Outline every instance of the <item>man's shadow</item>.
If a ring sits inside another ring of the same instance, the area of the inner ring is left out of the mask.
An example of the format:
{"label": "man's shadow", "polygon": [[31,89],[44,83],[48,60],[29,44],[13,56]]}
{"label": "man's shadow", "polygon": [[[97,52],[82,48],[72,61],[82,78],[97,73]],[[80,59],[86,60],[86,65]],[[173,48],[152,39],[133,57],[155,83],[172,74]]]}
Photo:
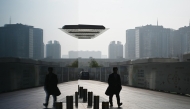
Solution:
{"label": "man's shadow", "polygon": [[121,107],[111,107],[108,109],[124,109]]}
{"label": "man's shadow", "polygon": [[[111,107],[108,109],[124,109],[121,107]],[[53,108],[42,108],[45,109],[56,109],[52,107]],[[88,106],[87,108],[92,108],[92,106]]]}
{"label": "man's shadow", "polygon": [[53,108],[48,107],[50,108],[46,107],[48,108],[42,108],[45,109],[56,109],[52,107]]}

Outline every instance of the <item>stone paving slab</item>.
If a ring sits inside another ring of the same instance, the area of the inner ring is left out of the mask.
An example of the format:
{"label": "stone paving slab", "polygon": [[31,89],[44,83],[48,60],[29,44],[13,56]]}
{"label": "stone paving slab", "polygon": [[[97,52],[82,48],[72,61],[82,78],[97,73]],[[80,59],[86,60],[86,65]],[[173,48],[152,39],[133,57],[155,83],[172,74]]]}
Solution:
{"label": "stone paving slab", "polygon": [[[137,88],[125,86],[122,86],[122,89],[120,94],[121,102],[123,102],[122,108],[127,109],[190,109],[190,97],[174,94],[161,92],[149,90]],[[81,86],[83,86],[83,88],[87,88],[88,89],[94,93],[97,94],[106,99],[110,98],[104,94],[106,89],[107,89],[108,85],[107,83],[95,81],[80,80],[78,83]],[[116,102],[116,98],[114,94],[113,101],[113,105],[116,106],[117,106]]]}
{"label": "stone paving slab", "polygon": [[[120,94],[121,102],[123,102],[121,109],[190,109],[190,97],[173,94],[154,91],[136,88],[131,87],[123,86],[122,90]],[[45,93],[43,87],[36,87],[38,88],[34,88],[23,90],[0,94],[0,109],[45,109],[43,105],[42,104],[44,103],[45,99]],[[65,98],[66,96],[71,95],[75,96],[74,95],[75,92],[78,91],[78,85],[82,86],[90,91],[92,91],[94,96],[95,95],[99,95],[100,97],[100,105],[99,103],[100,109],[101,109],[101,101],[108,101],[109,97],[104,94],[108,84],[103,82],[88,80],[81,80],[77,81],[72,81],[59,84],[58,86],[62,93],[59,97],[58,95],[58,101],[62,101],[63,103],[63,109],[66,109]],[[81,102],[78,104],[78,108],[74,106],[74,109],[93,109],[91,106],[91,108],[87,107],[87,103],[83,103]],[[114,107],[109,109],[117,109],[116,101],[116,97],[114,95],[113,99],[114,105],[113,103]],[[52,106],[52,96],[50,96],[50,99],[48,109],[53,109]]]}
{"label": "stone paving slab", "polygon": [[[104,98],[100,96],[99,97],[99,102],[102,103],[103,101],[107,101],[109,100]],[[66,103],[66,97],[65,97],[61,99],[60,98],[59,102]],[[84,103],[83,100],[83,98],[79,98],[78,96],[78,103]],[[70,95],[68,96],[73,96],[73,103],[75,103],[75,95],[73,94],[74,95]],[[95,99],[92,99],[92,104],[94,100]],[[93,96],[94,96],[94,95],[93,94]]]}

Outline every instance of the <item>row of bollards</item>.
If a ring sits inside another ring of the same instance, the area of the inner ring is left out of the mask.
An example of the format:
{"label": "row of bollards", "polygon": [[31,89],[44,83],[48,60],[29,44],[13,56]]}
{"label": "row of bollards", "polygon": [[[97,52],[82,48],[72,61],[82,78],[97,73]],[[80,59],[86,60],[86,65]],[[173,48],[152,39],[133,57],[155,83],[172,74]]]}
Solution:
{"label": "row of bollards", "polygon": [[92,101],[93,97],[92,99],[93,95],[93,92],[88,92],[88,106],[90,106],[91,108],[92,104]]}
{"label": "row of bollards", "polygon": [[80,96],[78,97],[82,98],[83,96],[83,87],[80,87],[80,91],[79,94]]}
{"label": "row of bollards", "polygon": [[102,102],[102,109],[109,109],[109,102]]}
{"label": "row of bollards", "polygon": [[99,109],[99,96],[94,96],[94,108],[92,109]]}
{"label": "row of bollards", "polygon": [[79,89],[78,87],[79,93],[79,98],[83,98],[83,102],[87,102],[87,89],[83,89],[83,87],[79,87],[78,85]]}
{"label": "row of bollards", "polygon": [[55,104],[55,108],[58,109],[62,109],[62,102],[56,102]]}
{"label": "row of bollards", "polygon": [[87,89],[83,89],[83,102],[87,102]]}
{"label": "row of bollards", "polygon": [[66,109],[73,109],[73,96],[66,96]]}
{"label": "row of bollards", "polygon": [[75,92],[75,106],[78,107],[78,92]]}
{"label": "row of bollards", "polygon": [[[78,87],[78,92],[75,92],[75,106],[78,107],[78,97],[81,98],[83,98],[83,102],[87,102],[87,89],[83,89],[83,87],[79,87],[79,84]],[[73,96],[66,96],[66,109],[73,109]],[[94,96],[94,100],[93,109],[99,109],[99,96]],[[93,93],[94,92],[88,92],[88,107],[92,107]],[[109,109],[109,102],[102,102],[102,109]],[[62,102],[56,102],[55,107],[55,109],[62,109]]]}

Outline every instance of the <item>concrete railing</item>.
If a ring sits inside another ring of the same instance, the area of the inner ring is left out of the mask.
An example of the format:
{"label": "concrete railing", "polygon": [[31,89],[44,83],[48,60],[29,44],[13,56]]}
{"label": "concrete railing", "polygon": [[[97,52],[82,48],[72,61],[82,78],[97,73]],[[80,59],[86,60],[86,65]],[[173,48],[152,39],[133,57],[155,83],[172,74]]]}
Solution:
{"label": "concrete railing", "polygon": [[[174,62],[172,63],[141,63],[121,65],[117,66],[119,70],[118,71],[121,77],[122,86],[123,85],[142,88],[161,91],[174,92],[184,94],[190,94],[190,87],[189,89],[190,81],[190,63],[188,62]],[[78,80],[79,76],[80,68],[73,68],[59,67],[58,65],[54,64],[51,65],[43,64],[28,63],[24,62],[25,63],[19,62],[2,62],[4,63],[0,63],[1,68],[0,69],[0,93],[28,88],[42,86],[44,85],[45,75],[47,74],[47,70],[50,65],[54,68],[54,74],[55,72],[58,76],[59,83],[71,81]],[[90,68],[88,69],[89,73],[89,79],[91,80],[95,80],[105,82],[107,82],[108,77],[112,72],[112,67],[103,67],[99,68]]]}

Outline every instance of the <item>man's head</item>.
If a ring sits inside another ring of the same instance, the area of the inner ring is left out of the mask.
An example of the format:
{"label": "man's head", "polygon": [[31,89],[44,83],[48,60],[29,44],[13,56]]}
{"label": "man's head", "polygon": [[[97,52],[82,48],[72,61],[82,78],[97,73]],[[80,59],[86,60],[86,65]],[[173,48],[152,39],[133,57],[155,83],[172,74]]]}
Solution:
{"label": "man's head", "polygon": [[116,73],[117,73],[118,69],[117,67],[113,67],[113,72]]}
{"label": "man's head", "polygon": [[50,73],[54,72],[53,71],[53,67],[48,67],[49,74]]}

